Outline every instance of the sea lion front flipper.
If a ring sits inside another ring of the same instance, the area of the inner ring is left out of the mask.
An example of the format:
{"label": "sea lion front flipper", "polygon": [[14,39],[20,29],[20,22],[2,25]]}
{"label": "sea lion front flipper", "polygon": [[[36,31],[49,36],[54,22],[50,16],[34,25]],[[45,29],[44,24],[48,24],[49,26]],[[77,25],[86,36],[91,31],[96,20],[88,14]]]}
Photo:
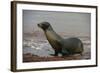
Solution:
{"label": "sea lion front flipper", "polygon": [[69,55],[69,52],[64,48],[62,48],[62,54],[63,56],[68,55]]}
{"label": "sea lion front flipper", "polygon": [[54,54],[49,54],[52,56],[58,56],[58,52],[56,50]]}
{"label": "sea lion front flipper", "polygon": [[49,54],[53,56],[58,56],[59,53],[61,53],[62,45],[62,44],[60,40],[55,40],[54,44],[55,43],[56,43],[55,47],[57,48],[53,50],[56,52],[53,54]]}

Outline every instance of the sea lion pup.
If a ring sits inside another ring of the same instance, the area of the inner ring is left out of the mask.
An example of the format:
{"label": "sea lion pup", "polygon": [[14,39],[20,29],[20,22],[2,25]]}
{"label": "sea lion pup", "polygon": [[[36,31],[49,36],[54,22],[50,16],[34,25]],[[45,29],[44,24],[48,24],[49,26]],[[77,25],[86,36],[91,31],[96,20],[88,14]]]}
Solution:
{"label": "sea lion pup", "polygon": [[65,39],[63,38],[54,31],[49,22],[42,22],[38,24],[38,28],[39,26],[42,30],[43,28],[43,30],[45,34],[47,39],[54,50],[55,52],[54,56],[58,56],[59,53],[63,55],[61,56],[69,55],[78,54],[82,55],[83,49],[83,44],[80,39],[74,37],[72,38]]}

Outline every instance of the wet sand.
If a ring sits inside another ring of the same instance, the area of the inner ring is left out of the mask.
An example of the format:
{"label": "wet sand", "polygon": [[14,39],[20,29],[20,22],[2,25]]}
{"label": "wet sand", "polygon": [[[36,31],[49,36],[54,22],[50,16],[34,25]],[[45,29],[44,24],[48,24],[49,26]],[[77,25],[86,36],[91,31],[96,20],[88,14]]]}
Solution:
{"label": "wet sand", "polygon": [[64,56],[60,56],[46,57],[41,57],[34,55],[30,54],[32,53],[26,53],[28,54],[23,54],[23,62],[37,62],[50,61],[58,61],[71,60],[79,60],[90,59],[90,54],[88,53],[84,53],[84,55],[82,55],[82,56],[77,54],[77,55]]}
{"label": "wet sand", "polygon": [[84,46],[84,51],[82,55],[78,54],[67,56],[58,56],[46,57],[42,57],[35,55],[34,55],[30,53],[23,54],[23,62],[37,62],[50,61],[58,61],[71,60],[86,60],[91,59],[90,46],[89,44],[88,46]]}

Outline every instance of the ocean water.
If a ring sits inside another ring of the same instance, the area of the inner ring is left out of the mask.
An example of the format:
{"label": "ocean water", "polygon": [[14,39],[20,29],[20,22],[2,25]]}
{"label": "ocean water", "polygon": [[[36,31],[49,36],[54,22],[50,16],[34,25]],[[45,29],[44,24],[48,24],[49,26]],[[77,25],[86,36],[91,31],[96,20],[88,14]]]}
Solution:
{"label": "ocean water", "polygon": [[[42,37],[38,36],[40,37],[36,36],[32,36],[34,35],[28,36],[29,35],[26,36],[25,34],[23,41],[23,54],[25,54],[29,53],[33,55],[36,55],[40,57],[53,57],[49,54],[54,54],[54,51],[48,41],[48,40],[45,39],[47,38],[40,36]],[[90,37],[86,36],[80,36],[76,37],[78,38],[83,42],[84,46],[84,50],[82,58],[85,59],[90,59],[91,57],[91,42]],[[70,38],[68,36],[64,36],[63,38]]]}

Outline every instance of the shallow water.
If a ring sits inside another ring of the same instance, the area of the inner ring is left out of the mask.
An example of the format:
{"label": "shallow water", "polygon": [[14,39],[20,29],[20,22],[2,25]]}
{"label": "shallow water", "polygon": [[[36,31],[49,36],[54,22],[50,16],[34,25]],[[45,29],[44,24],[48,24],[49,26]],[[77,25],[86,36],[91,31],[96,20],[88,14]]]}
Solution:
{"label": "shallow water", "polygon": [[[29,53],[33,55],[35,55],[41,57],[53,57],[49,54],[54,54],[54,51],[46,39],[46,38],[39,37],[29,36],[31,37],[27,36],[25,38],[24,36],[23,45],[23,54],[25,54]],[[90,59],[91,57],[91,47],[90,38],[85,36],[81,36],[83,37],[77,37],[83,42],[84,46],[84,51],[82,56],[81,59]],[[64,36],[64,38],[69,38],[65,36]]]}

